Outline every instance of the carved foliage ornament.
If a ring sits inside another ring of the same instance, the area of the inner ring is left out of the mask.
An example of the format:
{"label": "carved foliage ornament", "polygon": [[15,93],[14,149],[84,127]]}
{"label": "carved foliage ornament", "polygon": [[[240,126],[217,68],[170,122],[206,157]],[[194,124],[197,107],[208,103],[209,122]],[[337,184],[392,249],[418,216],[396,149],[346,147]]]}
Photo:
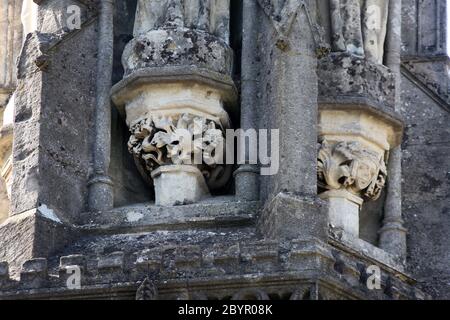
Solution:
{"label": "carved foliage ornament", "polygon": [[223,132],[214,121],[201,117],[188,114],[182,114],[177,116],[169,116],[151,115],[142,119],[130,127],[131,135],[128,145],[129,150],[138,162],[142,164],[146,175],[150,176],[151,172],[160,166],[167,165],[197,165],[202,172],[210,188],[219,188],[223,186],[222,182],[227,181],[228,168],[223,165],[225,142]]}
{"label": "carved foliage ornament", "polygon": [[385,185],[387,173],[386,165],[383,157],[374,152],[369,150],[359,142],[348,142],[330,143],[324,140],[320,147],[318,158],[318,179],[319,187],[326,190],[336,190],[345,189],[355,194],[363,196],[370,200],[378,200]]}

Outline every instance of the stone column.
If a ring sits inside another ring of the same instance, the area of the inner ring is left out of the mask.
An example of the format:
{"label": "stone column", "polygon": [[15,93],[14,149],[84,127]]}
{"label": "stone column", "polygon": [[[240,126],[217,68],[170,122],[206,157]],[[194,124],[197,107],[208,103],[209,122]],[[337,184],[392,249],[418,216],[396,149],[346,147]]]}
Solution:
{"label": "stone column", "polygon": [[1,177],[4,181],[0,182],[0,221],[7,217],[9,212],[9,201],[11,193],[12,161],[11,157],[13,133],[13,129],[14,97],[13,93],[15,89],[17,81],[17,59],[22,46],[22,27],[20,18],[22,6],[22,1],[5,0],[0,2],[0,40],[0,133],[0,159]]}
{"label": "stone column", "polygon": [[114,30],[113,23],[114,0],[103,0],[100,2],[99,25],[99,35],[97,44],[98,48],[96,95],[95,124],[95,136],[93,158],[93,171],[90,179],[88,183],[89,189],[89,198],[88,202],[90,211],[105,211],[113,208],[113,184],[109,175],[109,171],[111,152],[111,112],[110,93],[112,77]]}
{"label": "stone column", "polygon": [[0,2],[0,30],[2,30],[0,37],[0,107],[4,108],[16,86],[16,66],[22,43],[22,32],[21,17],[22,1],[4,0]]}
{"label": "stone column", "polygon": [[395,111],[395,75],[385,67],[347,53],[333,53],[320,60],[319,71],[319,103],[320,107],[319,120],[319,139],[320,147],[318,159],[319,163],[318,171],[320,196],[330,204],[328,215],[331,227],[339,229],[354,237],[359,238],[359,212],[364,201],[375,200],[379,198],[384,187],[388,173],[386,163],[392,150],[400,145],[403,131],[403,126],[400,116]]}
{"label": "stone column", "polygon": [[[403,260],[406,258],[406,231],[402,217],[402,150],[400,145],[390,152],[390,157],[388,165],[388,172],[387,195],[384,211],[384,216],[383,225],[380,231],[379,245],[383,249],[393,254]],[[401,9],[402,11],[401,1],[390,1],[389,10],[388,36],[387,40],[386,65],[394,72],[396,79],[395,109],[399,111],[401,104],[401,73],[400,69],[401,61]]]}
{"label": "stone column", "polygon": [[[246,17],[243,21],[242,56],[241,97],[241,128],[244,130],[253,129],[257,129],[258,80],[257,77],[258,70],[257,55],[257,49],[258,27],[256,15],[258,14],[258,5],[256,1],[243,1],[243,16]],[[247,163],[241,165],[234,174],[235,178],[236,192],[237,199],[243,201],[250,201],[259,199],[259,175],[260,171],[258,165]],[[245,155],[246,162],[248,160],[248,148],[243,140],[240,146],[238,146]]]}
{"label": "stone column", "polygon": [[[279,129],[279,143],[272,146],[272,156],[279,156],[279,170],[272,175],[266,176],[261,175],[261,199],[265,204],[258,221],[258,230],[263,237],[277,239],[292,239],[311,236],[326,239],[326,214],[322,211],[324,202],[317,198],[317,123],[318,113],[317,96],[318,92],[317,81],[317,59],[314,35],[315,33],[316,1],[270,1],[258,0],[258,22],[261,28],[257,35],[258,47],[257,55],[261,58],[258,65],[259,82],[258,93],[261,97],[257,112],[261,129]],[[255,18],[244,16],[244,20]]]}
{"label": "stone column", "polygon": [[207,0],[195,1],[185,0],[152,1],[138,1],[134,34],[135,38],[125,48],[123,55],[125,78],[113,88],[113,100],[126,121],[132,134],[128,146],[142,175],[155,189],[156,205],[169,206],[195,203],[210,195],[210,191],[225,186],[231,174],[230,168],[223,163],[224,157],[220,160],[225,144],[225,129],[232,127],[226,109],[236,105],[237,93],[231,77],[233,53],[228,44],[229,32],[229,1]]}

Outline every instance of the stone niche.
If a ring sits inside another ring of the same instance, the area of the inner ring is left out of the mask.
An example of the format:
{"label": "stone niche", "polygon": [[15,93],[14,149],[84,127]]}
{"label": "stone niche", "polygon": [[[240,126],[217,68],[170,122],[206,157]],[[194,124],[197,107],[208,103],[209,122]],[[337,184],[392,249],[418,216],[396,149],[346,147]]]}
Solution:
{"label": "stone niche", "polygon": [[227,112],[229,107],[235,106],[237,101],[237,91],[231,77],[233,62],[233,51],[228,44],[229,26],[229,1],[176,1],[171,5],[165,5],[170,1],[138,1],[134,33],[134,37],[124,50],[122,60],[125,72],[124,79],[112,88],[112,98],[119,111],[124,118],[131,132],[128,147],[141,174],[148,183],[155,188],[155,205],[169,206],[195,203],[210,196],[212,190],[223,187],[231,177],[231,169],[216,157],[225,150],[225,130],[231,127],[231,122]]}
{"label": "stone niche", "polygon": [[332,228],[339,229],[353,238],[360,238],[360,212],[364,202],[379,200],[387,179],[387,165],[390,151],[401,144],[404,125],[394,110],[395,98],[395,78],[388,68],[348,53],[333,53],[319,61],[319,134],[318,173],[318,181],[321,198],[329,202],[329,223]]}

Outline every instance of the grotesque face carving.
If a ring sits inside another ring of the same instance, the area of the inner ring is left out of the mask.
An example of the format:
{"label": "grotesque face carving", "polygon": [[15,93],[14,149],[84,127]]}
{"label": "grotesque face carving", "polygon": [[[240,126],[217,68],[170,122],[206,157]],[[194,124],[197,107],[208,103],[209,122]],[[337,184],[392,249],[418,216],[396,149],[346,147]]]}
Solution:
{"label": "grotesque face carving", "polygon": [[385,184],[385,179],[387,172],[384,159],[358,142],[341,142],[333,144],[325,141],[321,144],[318,159],[318,171],[319,187],[328,190],[336,190],[345,189],[357,195],[363,196],[371,200],[376,200],[380,197],[382,189]]}

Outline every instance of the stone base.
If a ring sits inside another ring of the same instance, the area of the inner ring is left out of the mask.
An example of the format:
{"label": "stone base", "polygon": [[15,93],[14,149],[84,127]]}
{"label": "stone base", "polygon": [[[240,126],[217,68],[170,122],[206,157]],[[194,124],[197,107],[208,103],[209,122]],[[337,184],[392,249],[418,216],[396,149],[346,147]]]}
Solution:
{"label": "stone base", "polygon": [[154,179],[155,191],[155,203],[159,206],[173,206],[190,204],[195,203],[209,196],[210,195],[208,187],[202,174],[199,169],[193,166],[185,165],[171,165],[167,166],[163,166],[152,172],[152,178]]}
{"label": "stone base", "polygon": [[363,199],[360,198],[345,190],[333,190],[322,193],[319,197],[328,202],[328,214],[329,224],[331,224],[333,228],[340,229],[354,237],[359,237],[359,215],[360,209],[363,203]]}
{"label": "stone base", "polygon": [[311,197],[299,197],[294,195],[283,193],[279,193],[269,202],[265,206],[258,221],[258,231],[264,238],[271,239],[296,239],[303,236],[313,236],[322,239],[327,239],[327,234],[326,203],[319,198]]}
{"label": "stone base", "polygon": [[44,206],[44,207],[30,210],[24,213],[13,216],[7,219],[4,223],[0,225],[0,261],[9,261],[12,275],[18,275],[17,271],[25,261],[35,258],[43,257],[47,257],[64,247],[74,239],[76,238],[76,231],[62,222],[51,210]]}
{"label": "stone base", "polygon": [[[65,256],[55,256],[48,259],[34,259],[23,264],[20,280],[11,279],[7,264],[0,262],[0,299],[142,299],[139,288],[145,279],[154,286],[153,295],[145,295],[152,300],[270,300],[298,299],[315,300],[359,299],[363,300],[410,299],[425,299],[423,293],[415,287],[415,281],[406,274],[341,245],[337,246],[314,238],[299,239],[291,241],[256,240],[252,235],[253,229],[223,229],[218,234],[207,231],[198,231],[194,237],[192,231],[160,233],[116,235],[110,238],[90,236],[66,249]],[[67,286],[67,273],[65,268],[69,265],[80,267],[82,274],[82,289],[70,291]],[[382,280],[380,290],[370,290],[367,285],[368,266],[379,266]],[[83,255],[75,254],[82,248]],[[109,253],[110,249],[121,250]]]}

